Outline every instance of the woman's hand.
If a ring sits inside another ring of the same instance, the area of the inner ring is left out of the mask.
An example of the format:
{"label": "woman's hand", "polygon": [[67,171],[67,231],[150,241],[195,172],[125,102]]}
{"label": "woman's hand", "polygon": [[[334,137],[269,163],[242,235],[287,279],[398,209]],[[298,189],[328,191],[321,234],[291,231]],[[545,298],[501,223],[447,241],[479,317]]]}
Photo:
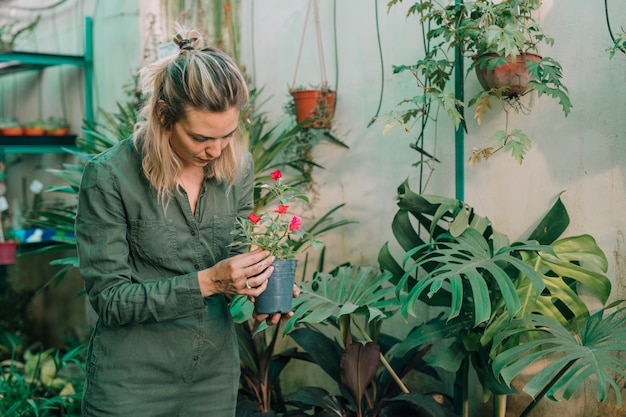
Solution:
{"label": "woman's hand", "polygon": [[271,265],[276,257],[270,255],[269,251],[261,249],[256,249],[250,252],[234,256],[223,260],[219,262],[212,267],[199,272],[198,277],[202,296],[204,297],[219,293],[235,295],[237,294],[246,295],[252,299],[265,291],[267,284],[267,280],[272,273],[274,268]]}
{"label": "woman's hand", "polygon": [[[282,314],[281,313],[269,314],[254,314],[255,319],[260,322],[265,320],[268,325],[274,325],[278,324],[281,320],[285,321],[289,319],[294,316],[293,310],[288,313]],[[300,289],[295,283],[293,286],[293,297],[296,298],[300,295]],[[250,299],[253,301],[255,299]]]}

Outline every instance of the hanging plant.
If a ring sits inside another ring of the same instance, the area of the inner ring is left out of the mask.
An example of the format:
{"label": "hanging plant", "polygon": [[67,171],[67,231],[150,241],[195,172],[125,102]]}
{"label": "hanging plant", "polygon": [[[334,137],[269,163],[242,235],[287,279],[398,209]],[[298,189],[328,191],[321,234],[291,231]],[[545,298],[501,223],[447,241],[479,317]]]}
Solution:
{"label": "hanging plant", "polygon": [[301,87],[290,90],[293,101],[294,111],[297,123],[304,123],[303,128],[322,128],[327,129],[331,128],[332,120],[334,116],[336,99],[336,92],[327,88],[308,88]]}
{"label": "hanging plant", "polygon": [[[305,19],[301,41],[292,84],[289,91],[293,100],[294,113],[298,123],[304,123],[304,128],[319,128],[330,129],[332,125],[332,121],[335,112],[336,96],[336,91],[331,89],[327,80],[326,74],[319,15],[319,8],[317,0],[310,0]],[[314,87],[296,87],[296,80],[303,48],[304,38],[311,8],[314,12],[316,38],[320,67],[321,83]],[[287,105],[291,108],[291,103]]]}
{"label": "hanging plant", "polygon": [[[521,97],[535,90],[539,97],[545,95],[557,100],[566,117],[572,108],[567,89],[562,83],[562,67],[555,59],[537,54],[540,45],[552,46],[554,40],[546,35],[533,15],[541,6],[541,0],[479,0],[455,4],[422,0],[409,8],[408,15],[417,15],[424,30],[427,54],[414,65],[394,66],[394,73],[410,71],[417,79],[423,95],[404,100],[400,103],[410,107],[397,117],[406,126],[413,119],[430,112],[432,104],[445,110],[457,129],[462,125],[465,129],[463,107],[474,107],[474,118],[480,123],[487,112],[497,103],[501,106],[505,114],[505,127],[495,134],[493,146],[475,147],[470,158],[472,164],[488,158],[500,149],[508,152],[521,164],[532,143],[526,134],[520,130],[509,126],[509,111],[527,109],[520,101]],[[456,66],[463,65],[466,58],[472,61],[465,75],[476,72],[485,90],[477,93],[466,104],[463,99],[449,92]],[[513,70],[507,81],[497,85],[488,85],[485,79],[493,77],[492,71]],[[420,126],[423,131],[430,120],[426,116]],[[403,0],[392,0],[388,4],[390,8]],[[536,55],[531,60],[529,53]],[[528,81],[526,86],[520,81]]]}

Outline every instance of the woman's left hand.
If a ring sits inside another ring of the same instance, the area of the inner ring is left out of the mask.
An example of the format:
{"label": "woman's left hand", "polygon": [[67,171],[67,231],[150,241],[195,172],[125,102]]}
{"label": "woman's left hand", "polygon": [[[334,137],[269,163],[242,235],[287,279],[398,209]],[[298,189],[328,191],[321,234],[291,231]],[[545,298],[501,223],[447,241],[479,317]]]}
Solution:
{"label": "woman's left hand", "polygon": [[[288,312],[283,314],[279,313],[271,314],[254,314],[255,319],[260,322],[266,321],[267,325],[277,325],[281,320],[285,321],[289,319],[294,315],[293,311]],[[300,295],[300,289],[295,283],[293,289],[293,297],[296,298]]]}

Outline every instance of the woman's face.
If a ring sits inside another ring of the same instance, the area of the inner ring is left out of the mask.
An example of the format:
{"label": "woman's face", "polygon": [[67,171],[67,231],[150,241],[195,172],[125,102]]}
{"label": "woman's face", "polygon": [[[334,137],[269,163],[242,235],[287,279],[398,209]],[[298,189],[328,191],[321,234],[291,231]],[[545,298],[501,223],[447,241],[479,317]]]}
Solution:
{"label": "woman's face", "polygon": [[204,167],[212,161],[220,157],[222,152],[231,140],[236,140],[235,135],[238,128],[240,110],[234,107],[224,112],[218,113],[190,108],[185,111],[185,115],[172,126],[170,141],[173,150],[182,159],[184,167]]}

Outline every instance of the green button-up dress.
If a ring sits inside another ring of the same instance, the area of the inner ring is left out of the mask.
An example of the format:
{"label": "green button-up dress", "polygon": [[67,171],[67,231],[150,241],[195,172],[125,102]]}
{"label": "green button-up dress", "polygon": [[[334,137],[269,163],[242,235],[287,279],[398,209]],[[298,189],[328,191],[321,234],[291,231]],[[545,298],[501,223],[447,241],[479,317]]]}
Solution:
{"label": "green button-up dress", "polygon": [[185,193],[176,192],[165,212],[153,189],[142,172],[140,154],[127,139],[88,162],[83,173],[76,219],[76,238],[81,272],[90,302],[99,317],[90,341],[83,404],[83,416],[165,417],[180,416],[234,416],[240,370],[235,329],[223,294],[202,298],[198,282],[198,272],[232,255],[230,232],[236,227],[236,216],[247,216],[253,207],[253,165],[251,156],[246,154],[246,167],[240,179],[231,187],[211,179],[205,179],[194,217]]}

